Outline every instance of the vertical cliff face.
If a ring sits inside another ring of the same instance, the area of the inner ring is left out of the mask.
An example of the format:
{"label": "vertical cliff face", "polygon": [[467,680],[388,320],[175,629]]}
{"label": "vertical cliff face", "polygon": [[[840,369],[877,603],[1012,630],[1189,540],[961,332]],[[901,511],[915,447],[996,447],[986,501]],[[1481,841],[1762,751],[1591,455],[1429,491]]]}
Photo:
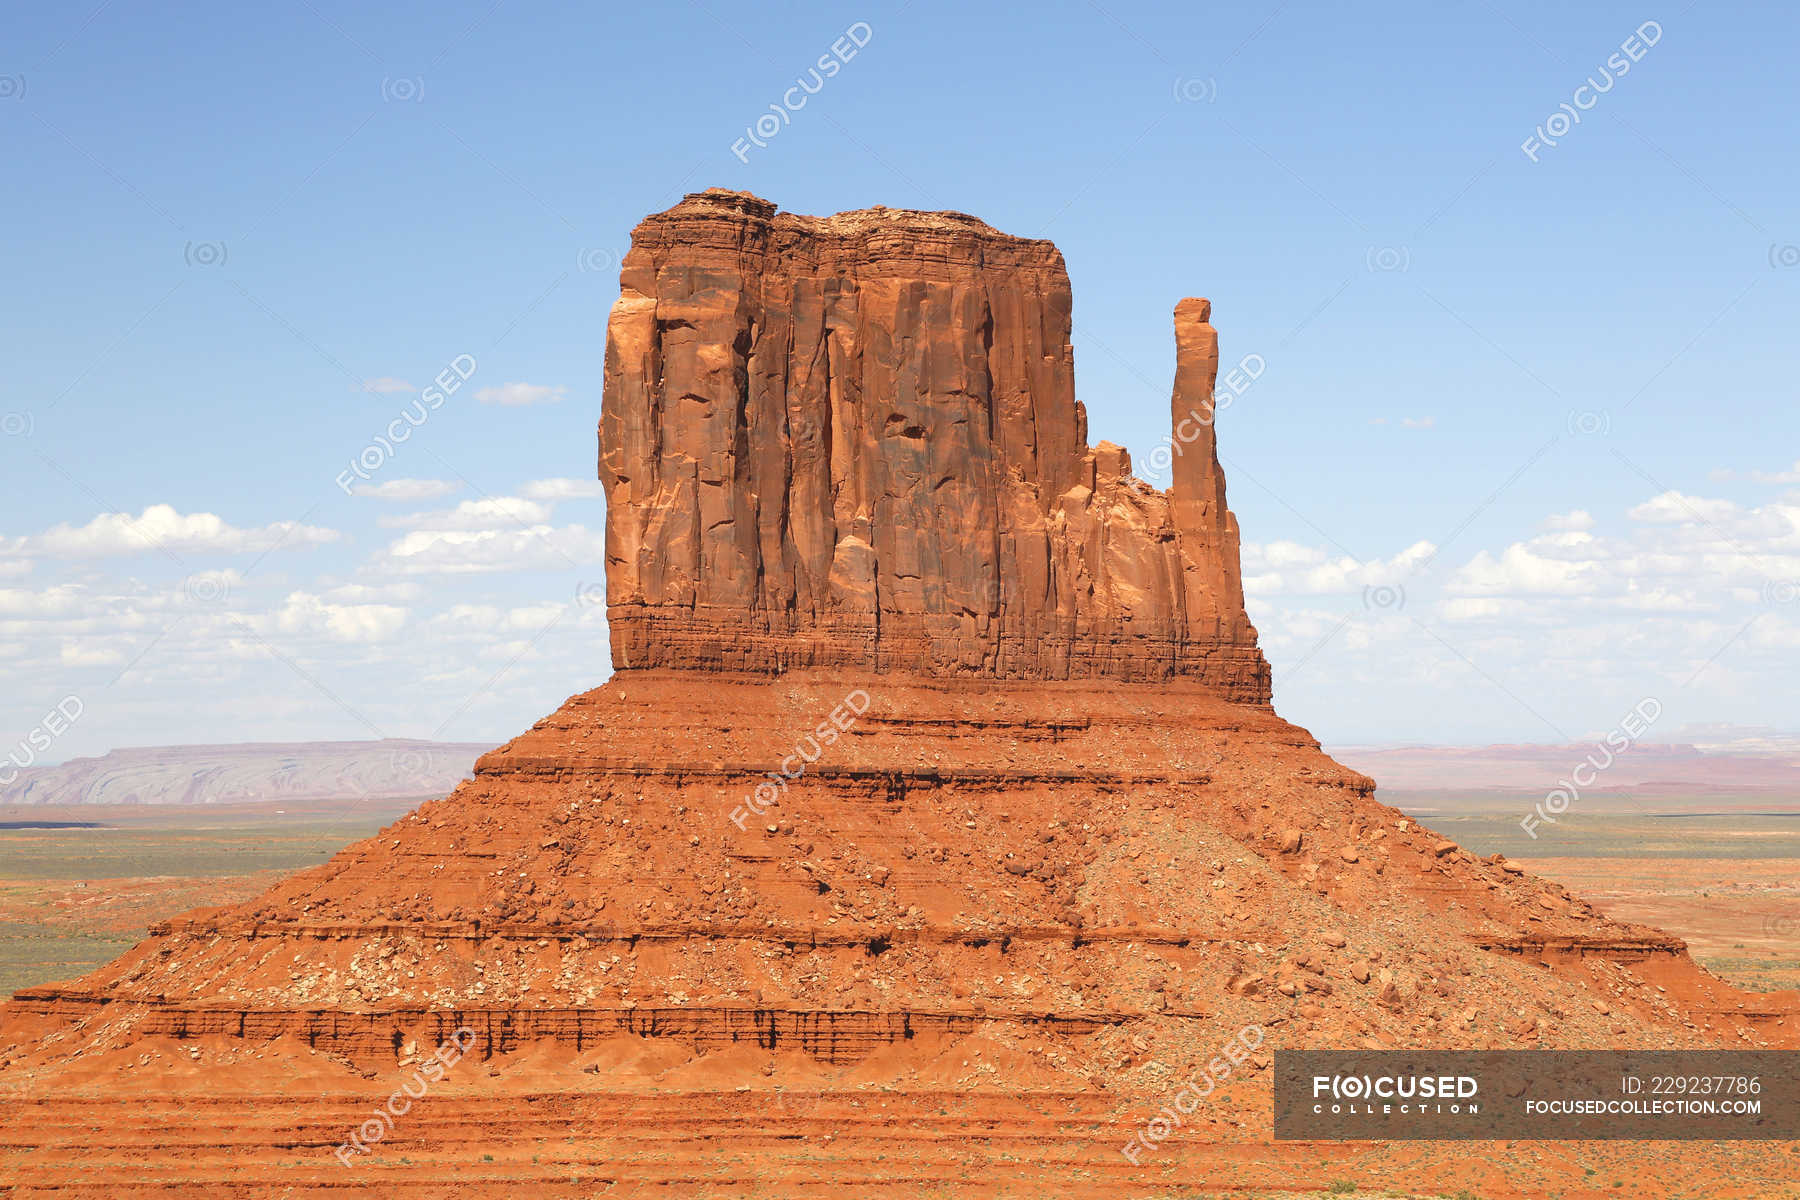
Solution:
{"label": "vertical cliff face", "polygon": [[1184,572],[1182,598],[1188,613],[1214,611],[1220,622],[1218,637],[1231,637],[1230,618],[1242,618],[1244,610],[1237,522],[1226,505],[1224,476],[1217,458],[1213,400],[1219,363],[1218,338],[1210,320],[1210,301],[1189,297],[1178,304],[1174,313],[1177,365],[1172,399],[1171,440],[1173,483],[1169,493],[1170,510],[1179,537]]}
{"label": "vertical cliff face", "polygon": [[[1087,446],[1086,412],[1074,396],[1068,273],[1051,243],[1006,236],[967,214],[871,209],[818,218],[782,214],[752,195],[718,190],[695,194],[637,226],[608,328],[600,469],[608,494],[608,594],[615,666],[769,671],[826,666],[1026,678],[1200,678],[1240,701],[1267,702],[1270,678],[1243,606],[1236,539],[1207,421],[1176,447],[1172,495],[1136,481],[1122,448]],[[1188,300],[1177,311],[1176,417],[1209,410],[1218,352],[1205,301]]]}

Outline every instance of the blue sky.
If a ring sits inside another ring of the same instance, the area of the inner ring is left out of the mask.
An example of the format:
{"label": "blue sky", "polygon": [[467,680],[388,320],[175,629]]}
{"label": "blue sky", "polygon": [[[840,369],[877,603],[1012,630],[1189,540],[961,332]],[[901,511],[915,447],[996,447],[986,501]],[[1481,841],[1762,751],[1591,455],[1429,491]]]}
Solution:
{"label": "blue sky", "polygon": [[[971,211],[1004,231],[1056,240],[1074,279],[1076,369],[1093,436],[1126,444],[1143,463],[1167,431],[1174,301],[1211,296],[1226,359],[1257,353],[1268,368],[1219,421],[1251,594],[1283,713],[1330,742],[1547,741],[1608,729],[1647,694],[1665,704],[1665,727],[1712,722],[1792,728],[1800,639],[1800,443],[1792,348],[1800,301],[1791,7],[1524,3],[1143,5],[800,4],[743,9],[701,2],[569,11],[507,3],[46,6],[13,13],[0,59],[0,136],[16,174],[0,195],[6,254],[0,456],[8,486],[0,543],[0,749],[25,738],[59,699],[80,696],[83,714],[45,759],[135,744],[379,736],[503,739],[608,672],[603,610],[582,600],[599,580],[603,507],[592,491],[605,319],[632,224],[691,190],[728,185],[811,214],[878,204]],[[347,495],[333,480],[458,355],[478,369],[371,478],[391,496]],[[739,160],[731,144],[857,21],[868,42],[774,137]],[[1631,38],[1635,60],[1604,94],[1576,93]],[[1522,147],[1566,102],[1582,117],[1553,144]]]}

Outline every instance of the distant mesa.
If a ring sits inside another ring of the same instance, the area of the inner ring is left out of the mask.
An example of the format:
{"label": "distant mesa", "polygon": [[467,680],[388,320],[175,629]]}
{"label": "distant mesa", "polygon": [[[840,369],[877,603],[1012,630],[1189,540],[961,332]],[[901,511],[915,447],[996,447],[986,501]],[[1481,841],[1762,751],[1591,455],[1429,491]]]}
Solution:
{"label": "distant mesa", "polygon": [[78,758],[58,765],[22,767],[10,784],[0,785],[0,805],[217,805],[264,801],[299,802],[353,798],[380,800],[439,795],[470,775],[475,761],[490,745],[398,739],[377,741],[231,744],[125,748],[98,757]]}
{"label": "distant mesa", "polygon": [[1585,743],[1470,746],[1346,746],[1333,750],[1334,755],[1379,779],[1385,791],[1438,791],[1545,792],[1590,758],[1607,766],[1583,793],[1628,793],[1646,805],[1697,799],[1741,799],[1748,803],[1780,798],[1800,804],[1800,739],[1790,737],[1743,737],[1709,743],[1639,741],[1613,759],[1595,739]]}

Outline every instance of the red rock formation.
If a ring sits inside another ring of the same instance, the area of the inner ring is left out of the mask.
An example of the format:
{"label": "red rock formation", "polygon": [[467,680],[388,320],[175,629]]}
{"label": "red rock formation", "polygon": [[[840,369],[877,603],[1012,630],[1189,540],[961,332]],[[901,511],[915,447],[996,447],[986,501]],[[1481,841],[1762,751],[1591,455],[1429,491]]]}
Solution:
{"label": "red rock formation", "polygon": [[[1042,679],[1195,677],[1237,700],[1267,703],[1270,677],[1244,609],[1235,536],[1209,426],[1180,456],[1172,496],[1133,479],[1127,453],[1107,443],[1088,448],[1085,412],[1073,395],[1069,277],[1051,243],[1006,236],[966,214],[873,209],[820,218],[794,216],[746,194],[712,190],[647,219],[636,230],[609,325],[600,465],[608,496],[608,601],[616,666],[778,671],[802,666]],[[1204,300],[1177,308],[1176,416],[1210,405],[1218,352]]]}
{"label": "red rock formation", "polygon": [[[154,1163],[157,1186],[212,1195],[267,1181],[235,1156],[283,1163],[309,1147],[301,1175],[335,1186],[343,1104],[305,1129],[265,1124],[219,1148],[217,1108],[172,1111],[162,1053],[237,1071],[246,1047],[262,1069],[317,1079],[318,1059],[390,1076],[458,1029],[472,1030],[471,1058],[538,1094],[497,1117],[487,1075],[421,1105],[379,1167],[383,1187],[426,1193],[591,1195],[564,1131],[617,1118],[616,1093],[655,1086],[705,1133],[638,1143],[594,1169],[624,1194],[767,1194],[762,1155],[781,1160],[782,1195],[1000,1190],[988,1169],[945,1169],[942,1146],[994,1142],[1018,1194],[1144,1195],[1144,1175],[1112,1151],[1249,1024],[1268,1040],[1167,1151],[1166,1191],[1256,1161],[1251,1187],[1321,1187],[1351,1150],[1268,1146],[1268,1051],[1278,1046],[1793,1046],[1795,997],[1738,993],[1695,968],[1677,939],[1607,919],[1561,889],[1422,830],[1274,713],[1238,582],[1236,533],[1206,421],[1218,358],[1205,300],[1178,306],[1173,496],[1137,483],[1118,447],[1089,448],[1069,383],[1068,284],[1056,251],[957,215],[870,211],[823,219],[785,217],[755,198],[711,191],[640,226],[610,328],[602,441],[617,674],[481,759],[467,784],[250,902],[188,915],[85,979],[23,992],[0,1013],[0,1091],[37,1106],[0,1149],[58,1186],[56,1157],[113,1121],[174,1128],[167,1150],[98,1138],[108,1184]],[[782,1097],[744,1109],[735,1089],[817,1088],[820,1119],[799,1133]],[[1502,1170],[1446,1174],[1408,1158],[1385,1181],[1513,1186]],[[96,1116],[80,1087],[137,1088],[154,1102]],[[989,1117],[1043,1088],[1038,1123],[996,1132]],[[889,1144],[869,1084],[918,1125]],[[556,1133],[510,1144],[541,1101]],[[470,1172],[471,1137],[505,1157],[505,1168]]]}

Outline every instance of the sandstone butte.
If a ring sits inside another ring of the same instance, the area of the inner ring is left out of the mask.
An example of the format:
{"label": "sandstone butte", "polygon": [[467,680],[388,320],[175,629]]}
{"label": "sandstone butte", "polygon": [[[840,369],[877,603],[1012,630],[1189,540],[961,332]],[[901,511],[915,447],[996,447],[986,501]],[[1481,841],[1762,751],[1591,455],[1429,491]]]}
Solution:
{"label": "sandstone butte", "polygon": [[[1311,1192],[1339,1179],[1400,1194],[1767,1197],[1797,1174],[1794,1143],[1273,1143],[1269,1059],[1276,1047],[1795,1047],[1800,995],[1739,992],[1696,967],[1676,937],[1611,920],[1561,888],[1456,846],[1407,818],[1271,708],[1271,675],[1243,606],[1237,543],[1208,417],[1220,355],[1207,300],[1177,304],[1171,427],[1184,429],[1167,493],[1134,478],[1126,451],[1090,436],[1073,388],[1070,280],[1053,244],[1007,236],[968,215],[881,209],[805,218],[743,193],[711,189],[638,225],[608,327],[599,468],[608,496],[606,571],[614,674],[481,760],[457,790],[245,904],[187,913],[108,966],[71,983],[25,989],[0,1011],[0,1182],[23,1195],[381,1195],[1138,1196]],[[1263,1043],[1176,1131],[1131,1163],[1121,1149],[1246,1026],[1263,1029]],[[375,1115],[453,1037],[468,1054],[392,1119]]]}

